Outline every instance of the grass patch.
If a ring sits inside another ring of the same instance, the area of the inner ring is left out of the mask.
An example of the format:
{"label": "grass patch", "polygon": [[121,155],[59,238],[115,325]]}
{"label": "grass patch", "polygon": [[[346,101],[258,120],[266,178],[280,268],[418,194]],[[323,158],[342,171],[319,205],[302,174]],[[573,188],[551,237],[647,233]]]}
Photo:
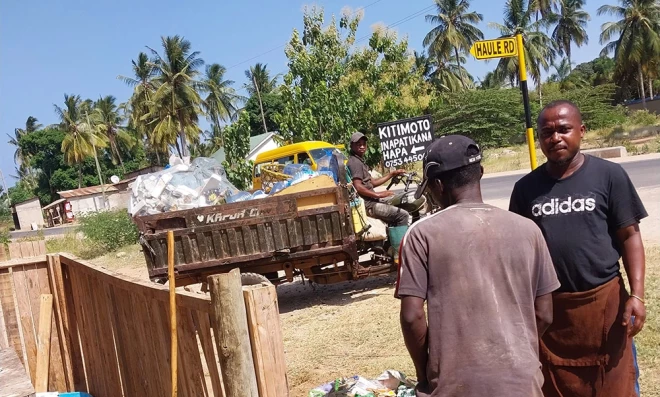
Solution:
{"label": "grass patch", "polygon": [[[313,288],[308,285],[290,284],[278,287],[282,325],[291,396],[306,396],[310,389],[339,377],[358,374],[368,377],[376,377],[385,369],[396,369],[414,377],[414,369],[403,342],[399,322],[399,301],[393,297],[394,277],[378,277],[355,282],[350,282]],[[660,246],[648,246],[647,251],[647,270],[646,287],[647,317],[645,328],[636,339],[640,371],[641,392],[643,396],[660,397],[660,319],[657,314],[660,310]]]}
{"label": "grass patch", "polygon": [[646,396],[652,396],[656,397],[660,396],[660,319],[659,315],[660,311],[660,245],[646,247],[646,273],[645,296],[647,315],[646,322],[644,328],[641,332],[635,339],[637,348],[640,371],[640,379],[641,395]]}
{"label": "grass patch", "polygon": [[107,250],[100,245],[96,244],[85,238],[81,238],[75,233],[69,233],[61,237],[46,240],[46,247],[47,253],[55,253],[64,252],[72,254],[83,259],[90,259],[98,257],[107,253]]}

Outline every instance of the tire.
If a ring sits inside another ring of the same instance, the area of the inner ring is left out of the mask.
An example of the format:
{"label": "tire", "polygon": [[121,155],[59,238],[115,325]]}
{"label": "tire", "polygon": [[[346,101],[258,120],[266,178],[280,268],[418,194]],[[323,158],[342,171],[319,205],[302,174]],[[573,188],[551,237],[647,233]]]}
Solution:
{"label": "tire", "polygon": [[241,282],[243,286],[259,285],[263,283],[272,284],[268,279],[268,278],[263,275],[255,273],[241,273]]}

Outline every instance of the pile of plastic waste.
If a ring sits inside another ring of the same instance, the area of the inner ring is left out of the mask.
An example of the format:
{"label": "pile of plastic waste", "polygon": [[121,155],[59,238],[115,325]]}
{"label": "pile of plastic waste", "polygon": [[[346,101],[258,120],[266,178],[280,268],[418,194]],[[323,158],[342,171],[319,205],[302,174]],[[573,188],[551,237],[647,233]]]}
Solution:
{"label": "pile of plastic waste", "polygon": [[193,159],[191,163],[187,158],[183,160],[175,156],[171,156],[169,164],[164,170],[150,174],[138,176],[131,186],[131,196],[128,211],[132,216],[151,215],[166,212],[239,202],[264,198],[274,194],[290,186],[320,175],[328,175],[337,181],[337,167],[332,167],[332,160],[329,155],[318,162],[318,171],[313,171],[308,164],[290,164],[285,166],[283,172],[291,178],[275,183],[268,195],[261,190],[250,192],[238,190],[228,179],[224,168],[218,161],[212,158],[201,157]]}
{"label": "pile of plastic waste", "polygon": [[415,382],[408,378],[401,372],[393,370],[387,370],[381,374],[378,378],[371,380],[359,376],[337,379],[313,389],[309,392],[308,397],[415,397]]}

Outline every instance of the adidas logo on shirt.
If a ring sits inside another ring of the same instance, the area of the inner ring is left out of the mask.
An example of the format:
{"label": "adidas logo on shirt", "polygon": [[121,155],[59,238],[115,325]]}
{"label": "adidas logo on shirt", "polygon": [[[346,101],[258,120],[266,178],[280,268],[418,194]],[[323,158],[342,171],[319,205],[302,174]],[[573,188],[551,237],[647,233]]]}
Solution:
{"label": "adidas logo on shirt", "polygon": [[593,212],[596,207],[596,199],[592,197],[586,197],[574,198],[569,195],[566,199],[556,198],[549,198],[545,197],[533,204],[531,213],[535,217],[540,217],[558,215],[567,214],[575,212]]}

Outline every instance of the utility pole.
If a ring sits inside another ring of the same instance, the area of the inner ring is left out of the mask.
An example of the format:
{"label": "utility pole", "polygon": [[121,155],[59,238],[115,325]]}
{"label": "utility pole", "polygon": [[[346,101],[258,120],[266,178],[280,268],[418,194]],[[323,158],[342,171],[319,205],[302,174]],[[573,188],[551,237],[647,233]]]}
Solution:
{"label": "utility pole", "polygon": [[103,204],[103,208],[106,209],[107,205],[106,193],[101,171],[100,165],[97,154],[95,143],[95,137],[92,131],[92,126],[89,119],[88,113],[86,113],[87,125],[92,135],[91,139],[93,148],[95,161],[98,175],[101,188],[102,192]]}
{"label": "utility pole", "polygon": [[7,186],[5,180],[4,175],[2,172],[2,170],[0,170],[0,177],[2,180],[3,185],[5,193],[7,196],[8,207],[12,206],[11,205],[11,201],[8,192]]}
{"label": "utility pole", "polygon": [[264,129],[264,133],[268,133],[264,112],[263,108],[262,101],[258,85],[255,78],[254,73],[252,73],[252,78],[257,94],[259,102],[261,113]]}

